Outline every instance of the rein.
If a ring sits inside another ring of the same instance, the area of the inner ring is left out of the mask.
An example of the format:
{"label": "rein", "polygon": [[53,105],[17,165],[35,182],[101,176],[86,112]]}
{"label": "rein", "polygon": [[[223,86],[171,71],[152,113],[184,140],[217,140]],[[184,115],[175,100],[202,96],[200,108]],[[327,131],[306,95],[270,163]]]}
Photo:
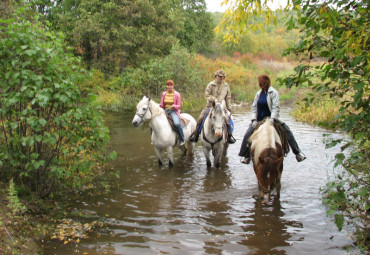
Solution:
{"label": "rein", "polygon": [[215,142],[210,142],[206,137],[204,133],[204,130],[203,132],[203,138],[206,142],[210,144],[212,149],[212,155],[214,156],[215,154],[214,145],[221,141],[223,138],[223,136],[222,136]]}

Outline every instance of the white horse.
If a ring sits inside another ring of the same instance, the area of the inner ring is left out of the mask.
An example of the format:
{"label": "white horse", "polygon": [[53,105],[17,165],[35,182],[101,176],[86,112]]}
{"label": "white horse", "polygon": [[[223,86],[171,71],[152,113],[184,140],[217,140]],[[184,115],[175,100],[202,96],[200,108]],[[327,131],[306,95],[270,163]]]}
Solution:
{"label": "white horse", "polygon": [[227,153],[228,144],[227,141],[228,133],[225,121],[225,106],[224,101],[222,104],[218,102],[216,103],[214,102],[211,108],[204,121],[202,130],[200,136],[203,148],[203,151],[206,158],[207,167],[211,167],[210,152],[211,150],[214,157],[214,164],[216,168],[219,168],[221,163],[221,157]]}
{"label": "white horse", "polygon": [[192,134],[196,127],[196,122],[194,118],[190,115],[186,113],[182,113],[181,116],[189,121],[187,125],[183,127],[183,131],[185,139],[186,144],[180,147],[180,142],[179,135],[172,128],[165,114],[165,112],[159,105],[149,98],[148,99],[145,95],[142,100],[137,104],[137,110],[133,119],[132,123],[135,127],[139,127],[143,123],[149,120],[149,124],[152,129],[151,140],[158,158],[159,165],[163,165],[162,153],[165,149],[168,155],[169,161],[169,166],[172,167],[173,165],[173,147],[179,147],[185,156],[186,153],[191,154],[193,153],[194,146],[192,142],[188,141],[189,136]]}

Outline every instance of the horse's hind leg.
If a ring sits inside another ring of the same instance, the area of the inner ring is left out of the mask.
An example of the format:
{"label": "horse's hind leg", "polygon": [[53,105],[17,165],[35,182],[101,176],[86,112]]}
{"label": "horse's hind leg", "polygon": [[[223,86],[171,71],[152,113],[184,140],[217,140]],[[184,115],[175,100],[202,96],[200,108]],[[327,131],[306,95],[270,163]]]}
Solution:
{"label": "horse's hind leg", "polygon": [[192,155],[194,151],[194,144],[192,142],[188,141],[185,145],[186,151],[188,154],[188,155]]}
{"label": "horse's hind leg", "polygon": [[187,153],[187,144],[184,145],[186,146],[181,146],[179,147],[182,152],[182,156],[185,156]]}

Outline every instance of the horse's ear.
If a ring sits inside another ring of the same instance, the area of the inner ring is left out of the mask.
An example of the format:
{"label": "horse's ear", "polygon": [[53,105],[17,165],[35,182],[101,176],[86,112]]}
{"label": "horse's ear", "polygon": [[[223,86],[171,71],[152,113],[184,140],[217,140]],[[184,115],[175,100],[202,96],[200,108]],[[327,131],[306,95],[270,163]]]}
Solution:
{"label": "horse's ear", "polygon": [[216,100],[213,100],[212,103],[212,107],[214,108],[216,104]]}

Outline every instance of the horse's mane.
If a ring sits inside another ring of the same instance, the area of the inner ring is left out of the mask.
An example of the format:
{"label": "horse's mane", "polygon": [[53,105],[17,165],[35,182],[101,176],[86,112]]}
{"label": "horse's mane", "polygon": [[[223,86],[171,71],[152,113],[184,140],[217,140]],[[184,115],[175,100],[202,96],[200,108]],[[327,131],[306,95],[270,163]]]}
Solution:
{"label": "horse's mane", "polygon": [[219,113],[221,113],[222,115],[223,111],[223,105],[221,104],[216,104],[214,108],[215,109],[214,112],[218,114]]}
{"label": "horse's mane", "polygon": [[154,117],[155,116],[160,114],[164,111],[163,108],[160,107],[159,104],[152,100],[150,100],[150,106]]}
{"label": "horse's mane", "polygon": [[147,103],[147,100],[151,100],[149,102],[149,105],[151,109],[153,116],[159,115],[160,114],[164,111],[156,102],[149,98],[145,97],[138,103],[137,108],[137,109],[141,108],[143,105]]}

